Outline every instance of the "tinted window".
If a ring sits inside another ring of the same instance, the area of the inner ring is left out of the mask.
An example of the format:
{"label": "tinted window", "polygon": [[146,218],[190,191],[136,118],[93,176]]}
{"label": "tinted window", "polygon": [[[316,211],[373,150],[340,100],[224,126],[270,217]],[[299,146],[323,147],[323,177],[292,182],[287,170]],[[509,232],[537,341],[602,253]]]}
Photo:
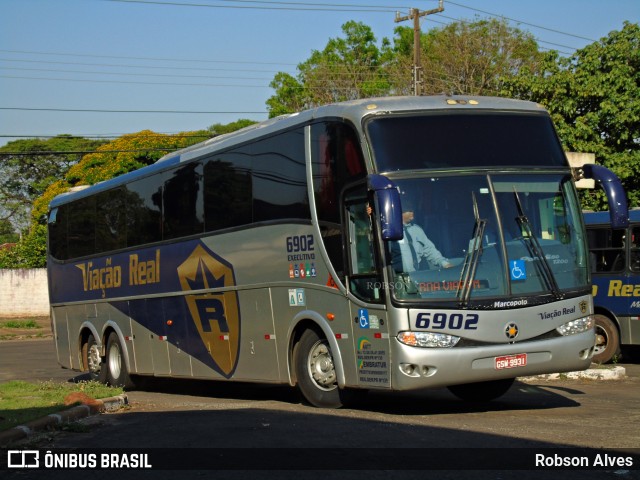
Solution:
{"label": "tinted window", "polygon": [[609,227],[589,227],[587,232],[590,254],[591,272],[618,272],[623,270],[625,265],[625,255],[624,246],[625,230],[613,230]]}
{"label": "tinted window", "polygon": [[119,249],[126,247],[127,243],[126,215],[127,205],[124,187],[100,193],[96,196],[96,252],[104,252]]}
{"label": "tinted window", "polygon": [[49,238],[49,246],[50,252],[53,257],[61,260],[68,258],[67,241],[67,216],[68,206],[64,205],[51,211],[49,218],[49,226],[48,230]]}
{"label": "tinted window", "polygon": [[343,259],[342,228],[340,222],[340,195],[347,184],[365,176],[366,170],[358,137],[352,127],[340,122],[326,122],[312,125],[311,132],[311,147],[314,196],[323,242],[337,273],[343,277]]}
{"label": "tinted window", "polygon": [[375,160],[379,171],[458,167],[495,166],[566,166],[566,160],[549,117],[545,115],[508,113],[435,113],[418,116],[388,116],[371,120],[367,125],[368,134],[374,151]]}
{"label": "tinted window", "polygon": [[636,272],[640,271],[640,227],[633,227],[631,235],[631,242],[630,246],[631,248],[630,252],[631,266],[631,270]]}
{"label": "tinted window", "polygon": [[164,223],[163,228],[163,239],[170,239],[203,233],[204,227],[202,167],[199,163],[191,163],[166,174],[167,178],[164,185],[163,202]]}
{"label": "tinted window", "polygon": [[296,218],[301,219],[310,219],[310,214],[307,189],[304,146],[304,136],[303,129],[293,131],[260,140],[252,145],[251,152],[252,156],[253,194],[253,222]]}
{"label": "tinted window", "polygon": [[240,149],[233,153],[225,153],[217,155],[205,163],[204,170],[204,210],[206,231],[210,231],[250,224],[252,220],[252,188],[250,162],[251,158],[247,151]]}
{"label": "tinted window", "polygon": [[95,247],[95,211],[96,197],[89,197],[78,200],[68,206],[68,238],[68,253],[70,257],[80,257],[93,254]]}
{"label": "tinted window", "polygon": [[126,187],[127,206],[127,246],[135,246],[160,241],[162,237],[162,176],[158,174],[144,179],[133,182]]}

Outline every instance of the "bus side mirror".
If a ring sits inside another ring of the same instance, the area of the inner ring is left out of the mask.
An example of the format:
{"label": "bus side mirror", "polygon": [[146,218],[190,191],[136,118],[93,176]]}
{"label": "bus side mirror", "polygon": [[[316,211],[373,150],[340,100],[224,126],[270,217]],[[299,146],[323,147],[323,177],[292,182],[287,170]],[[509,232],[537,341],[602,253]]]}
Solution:
{"label": "bus side mirror", "polygon": [[629,224],[629,216],[626,195],[619,179],[613,172],[603,166],[592,164],[586,164],[582,166],[582,170],[584,177],[596,180],[602,187],[605,191],[608,200],[611,225],[613,229],[620,229],[627,228]]}
{"label": "bus side mirror", "polygon": [[374,192],[377,205],[377,212],[379,212],[382,237],[384,241],[395,240],[400,240],[403,238],[402,215],[399,192],[394,183],[383,175],[372,174],[368,176],[368,188]]}

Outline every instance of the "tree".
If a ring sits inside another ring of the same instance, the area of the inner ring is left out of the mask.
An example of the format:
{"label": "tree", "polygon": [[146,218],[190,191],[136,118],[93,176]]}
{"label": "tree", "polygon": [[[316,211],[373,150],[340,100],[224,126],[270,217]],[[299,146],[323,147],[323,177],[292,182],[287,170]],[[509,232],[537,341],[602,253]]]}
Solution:
{"label": "tree", "polygon": [[32,215],[32,224],[39,224],[47,212],[48,205],[55,196],[65,192],[72,187],[82,185],[90,185],[107,180],[154,163],[163,156],[171,152],[201,142],[211,137],[210,133],[205,131],[185,132],[174,135],[166,135],[146,130],[133,134],[125,135],[96,149],[94,153],[85,155],[81,161],[71,167],[63,179],[52,184],[39,198],[34,201]]}
{"label": "tree", "polygon": [[210,133],[205,131],[187,132],[175,135],[165,135],[147,131],[143,131],[136,134],[126,135],[94,149],[94,153],[85,154],[80,161],[72,165],[62,178],[50,184],[46,189],[33,203],[31,214],[31,226],[28,232],[15,247],[9,250],[0,251],[0,268],[37,268],[46,266],[46,245],[47,229],[44,223],[50,202],[55,196],[67,192],[72,186],[89,185],[106,180],[153,163],[166,154],[210,138]]}
{"label": "tree", "polygon": [[67,135],[60,135],[47,140],[37,139],[28,139],[12,141],[0,148],[0,220],[9,220],[17,229],[21,230],[27,226],[30,209],[33,200],[42,194],[50,184],[64,177],[69,168],[80,160],[85,153],[92,151],[106,142]]}
{"label": "tree", "polygon": [[[323,51],[313,51],[309,59],[298,65],[297,77],[279,71],[270,85],[277,93],[266,101],[271,117],[333,102],[387,95],[409,95],[413,89],[412,71],[413,59],[413,29],[409,27],[396,27],[393,42],[383,37],[379,47],[370,27],[352,20],[343,25],[344,38],[330,39]],[[445,93],[495,95],[500,89],[505,78],[516,74],[524,67],[534,70],[541,58],[537,44],[531,35],[509,25],[503,20],[481,20],[473,22],[456,22],[421,35],[422,65],[424,73],[424,91],[430,94]]]}
{"label": "tree", "polygon": [[[345,37],[330,39],[322,51],[314,50],[309,59],[297,66],[299,74],[295,77],[283,72],[277,73],[270,85],[277,93],[266,101],[271,117],[286,113],[291,113],[329,103],[386,94],[389,89],[389,82],[382,66],[383,52],[376,44],[376,39],[371,28],[360,22],[350,21],[341,26]],[[383,49],[388,48],[388,40],[384,39]]]}
{"label": "tree", "polygon": [[0,245],[7,243],[15,243],[20,239],[19,234],[16,233],[14,228],[8,219],[0,219]]}
{"label": "tree", "polygon": [[[503,93],[541,103],[550,111],[565,149],[571,151],[595,153],[597,162],[614,171],[621,178],[631,204],[640,207],[640,25],[625,22],[622,30],[612,32],[606,37],[583,48],[570,57],[562,58],[555,52],[549,52],[544,59],[541,70],[533,71],[526,68],[504,85]],[[603,209],[606,205],[606,198],[601,190],[584,194],[583,203],[587,208]]]}
{"label": "tree", "polygon": [[[535,71],[537,65],[541,58],[537,43],[531,34],[509,26],[505,19],[482,20],[453,22],[441,28],[434,28],[421,37],[421,66],[423,71],[424,93],[429,94],[497,95],[504,79],[516,74],[525,67]],[[413,63],[413,29],[409,27],[397,27],[394,48],[397,55],[396,60],[403,68]]]}
{"label": "tree", "polygon": [[239,120],[232,122],[228,124],[223,124],[217,123],[212,125],[208,128],[208,132],[213,136],[221,135],[233,132],[257,123],[256,121],[247,119],[239,119]]}

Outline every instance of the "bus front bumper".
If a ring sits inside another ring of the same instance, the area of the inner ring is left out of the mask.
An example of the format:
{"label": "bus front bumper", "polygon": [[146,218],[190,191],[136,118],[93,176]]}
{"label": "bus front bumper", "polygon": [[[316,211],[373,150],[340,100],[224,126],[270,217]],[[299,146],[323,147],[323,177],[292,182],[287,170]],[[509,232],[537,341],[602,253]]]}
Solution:
{"label": "bus front bumper", "polygon": [[396,359],[391,381],[393,390],[411,390],[415,389],[445,387],[451,385],[471,383],[533,375],[585,370],[589,367],[593,354],[595,339],[594,329],[578,334],[545,340],[525,341],[519,343],[477,347],[421,348],[404,345],[396,339],[392,340],[392,358]]}

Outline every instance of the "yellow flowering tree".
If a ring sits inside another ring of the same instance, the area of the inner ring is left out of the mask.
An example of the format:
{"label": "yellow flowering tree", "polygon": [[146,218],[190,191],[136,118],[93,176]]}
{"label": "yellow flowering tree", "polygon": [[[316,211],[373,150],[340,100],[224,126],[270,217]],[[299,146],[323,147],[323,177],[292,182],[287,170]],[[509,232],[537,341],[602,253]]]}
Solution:
{"label": "yellow flowering tree", "polygon": [[33,204],[31,230],[13,250],[0,251],[0,268],[38,268],[46,265],[46,233],[45,220],[49,204],[54,197],[67,191],[73,186],[91,185],[143,167],[153,163],[166,154],[208,139],[213,135],[208,131],[185,132],[173,135],[160,134],[147,130],[133,134],[125,135],[99,147],[92,153],[84,155],[80,161],[69,169],[64,179],[51,184]]}

